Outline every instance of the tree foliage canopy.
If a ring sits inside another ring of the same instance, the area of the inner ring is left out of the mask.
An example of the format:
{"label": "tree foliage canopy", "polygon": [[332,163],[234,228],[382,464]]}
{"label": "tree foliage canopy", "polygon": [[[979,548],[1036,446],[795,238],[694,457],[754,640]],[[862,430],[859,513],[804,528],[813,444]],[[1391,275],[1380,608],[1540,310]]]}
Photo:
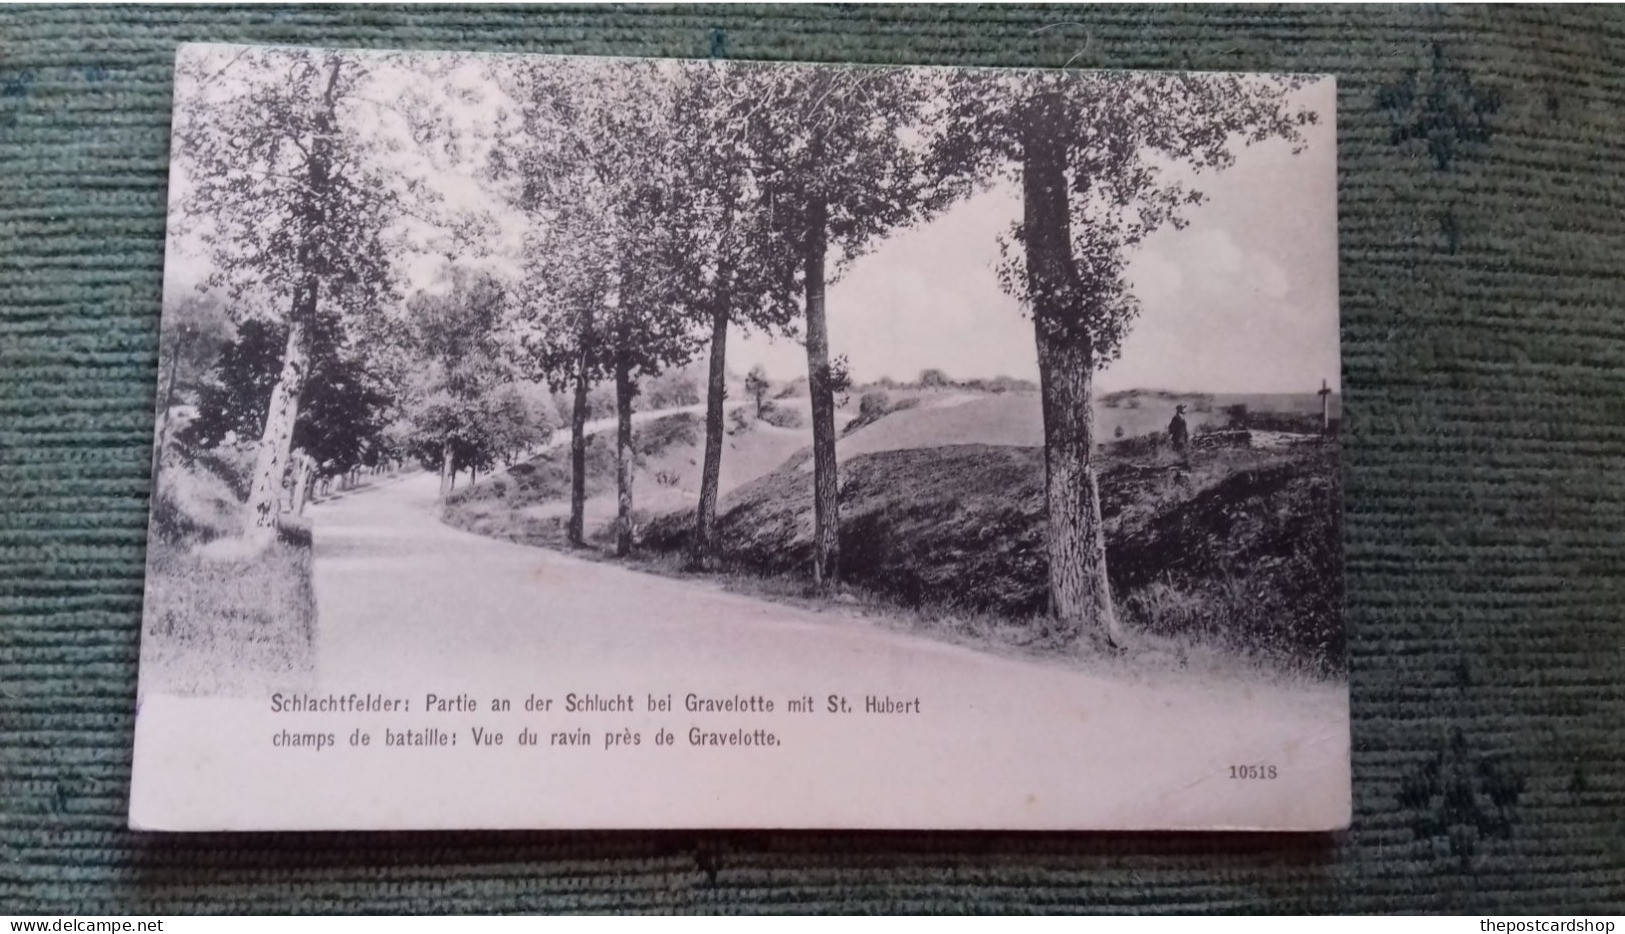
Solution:
{"label": "tree foliage canopy", "polygon": [[408,196],[421,189],[414,182],[386,173],[380,153],[391,144],[358,128],[378,125],[365,92],[372,64],[360,57],[311,50],[243,48],[223,60],[220,55],[183,56],[177,65],[174,144],[179,212],[194,222],[213,263],[209,284],[223,288],[235,299],[254,296],[253,309],[282,315],[310,275],[319,280],[319,300],[361,312],[388,295],[392,284],[390,227]]}
{"label": "tree foliage canopy", "polygon": [[[377,376],[364,354],[333,339],[314,340],[316,351],[311,358],[311,377],[291,443],[315,459],[318,475],[338,475],[358,466],[371,466],[391,452],[386,428],[394,416],[394,394],[391,387]],[[287,325],[251,317],[240,324],[236,337],[225,345],[212,372],[198,387],[197,416],[180,435],[182,441],[195,446],[215,447],[234,437],[239,443],[258,438],[263,430],[267,406],[280,372],[287,339]],[[326,317],[326,328],[337,327],[331,316]]]}
{"label": "tree foliage canopy", "polygon": [[393,430],[398,443],[427,466],[439,467],[448,450],[456,467],[488,468],[499,458],[507,458],[545,439],[555,425],[551,402],[543,388],[519,379],[501,340],[512,300],[508,285],[492,273],[454,265],[444,273],[441,289],[419,291],[405,305],[405,342],[412,364],[400,390],[404,417]]}
{"label": "tree foliage canopy", "polygon": [[[1161,227],[1184,228],[1189,210],[1205,199],[1194,180],[1234,164],[1237,148],[1275,138],[1301,144],[1301,128],[1318,120],[1314,110],[1293,106],[1290,97],[1303,81],[1248,75],[1197,73],[1027,72],[1011,74],[965,71],[944,78],[944,128],[931,159],[935,175],[983,184],[997,178],[1020,182],[1039,148],[1059,153],[1064,187],[1051,195],[1065,198],[1075,276],[1068,282],[1048,283],[1065,315],[1044,317],[1035,323],[1065,339],[1091,340],[1097,366],[1114,360],[1139,308],[1125,275],[1132,249]],[[1032,284],[1023,253],[1029,231],[1019,222],[1001,244],[1000,281],[1006,291],[1031,306]]]}

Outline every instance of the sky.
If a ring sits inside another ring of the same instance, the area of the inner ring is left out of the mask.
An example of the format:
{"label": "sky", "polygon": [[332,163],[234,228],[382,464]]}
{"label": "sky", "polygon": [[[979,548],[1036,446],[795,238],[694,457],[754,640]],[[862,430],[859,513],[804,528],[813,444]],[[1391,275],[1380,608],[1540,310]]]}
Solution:
{"label": "sky", "polygon": [[[1333,82],[1324,80],[1296,91],[1294,102],[1318,111],[1320,122],[1306,129],[1301,153],[1280,140],[1236,149],[1236,163],[1222,172],[1181,178],[1208,195],[1205,204],[1189,209],[1185,230],[1160,230],[1132,251],[1128,277],[1143,310],[1123,343],[1121,357],[1101,372],[1096,385],[1103,391],[1134,388],[1243,393],[1314,391],[1323,380],[1340,389],[1337,292],[1335,121]],[[1020,192],[1005,183],[960,203],[926,225],[894,233],[856,261],[828,291],[827,308],[832,354],[845,355],[855,380],[914,379],[925,368],[937,368],[958,379],[999,376],[1037,378],[1033,328],[1017,302],[1001,290],[997,280],[998,240],[1021,215]],[[522,241],[523,221],[471,176],[471,167],[481,162],[502,102],[500,95],[479,92],[485,73],[468,56],[436,80],[476,92],[448,113],[470,143],[461,164],[439,172],[436,186],[453,202],[488,209],[500,223],[502,246],[483,262],[517,273],[500,255]],[[760,362],[775,380],[806,374],[805,350],[797,341],[735,331],[729,340],[729,369],[741,374]],[[194,237],[172,226],[166,286],[186,289],[207,270]],[[408,288],[435,288],[447,259],[427,253],[406,266]],[[186,190],[183,170],[171,176],[172,198]],[[353,118],[368,124],[391,119],[361,110]],[[206,52],[224,63],[234,51],[214,46]],[[424,168],[402,163],[402,172]]]}
{"label": "sky", "polygon": [[[1188,213],[1190,223],[1182,232],[1166,228],[1150,237],[1131,255],[1130,280],[1143,308],[1117,359],[1100,374],[1097,384],[1103,391],[1136,388],[1215,392],[1302,392],[1340,384],[1336,232],[1335,89],[1329,79],[1299,90],[1296,101],[1319,111],[1321,123],[1308,129],[1301,154],[1279,141],[1242,148],[1230,169],[1191,179],[1209,200]],[[994,271],[999,260],[998,238],[1021,215],[1020,190],[1007,185],[978,195],[921,228],[897,233],[856,263],[826,297],[832,354],[846,354],[855,380],[910,379],[932,366],[958,379],[1003,375],[1035,379],[1037,370],[1033,328],[1016,301],[1001,291]],[[760,362],[775,379],[806,372],[805,351],[794,342],[731,335],[730,368],[741,373]]]}

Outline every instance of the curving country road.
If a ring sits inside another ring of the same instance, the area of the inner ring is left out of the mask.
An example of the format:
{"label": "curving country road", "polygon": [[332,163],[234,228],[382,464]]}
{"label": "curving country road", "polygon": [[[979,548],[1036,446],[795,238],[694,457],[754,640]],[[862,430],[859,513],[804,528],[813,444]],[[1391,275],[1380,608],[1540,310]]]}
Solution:
{"label": "curving country road", "polygon": [[[415,826],[556,826],[1329,827],[1347,819],[1348,798],[1346,689],[1124,679],[1002,657],[881,628],[863,620],[757,601],[703,583],[669,579],[467,533],[439,522],[435,477],[420,473],[313,506],[320,688],[422,695],[553,699],[551,709],[435,719],[449,727],[503,729],[507,748],[425,756],[395,783]],[[580,726],[594,736],[624,727],[643,733],[640,747],[623,751],[514,748],[513,735],[528,727],[543,737]],[[688,744],[692,728],[710,732],[765,728],[777,736],[779,747],[709,749]],[[689,713],[683,702],[689,692],[701,697],[761,696],[775,701],[775,713]],[[564,713],[560,708],[569,693],[634,696],[636,713]],[[1231,764],[1275,764],[1277,779],[1248,782],[1229,778]],[[865,696],[917,702],[918,713],[864,713]],[[487,793],[449,796],[445,789],[474,775],[490,779]],[[789,698],[815,697],[815,713],[787,713]],[[674,697],[671,713],[647,711],[650,695]],[[830,695],[847,697],[853,713],[826,713]],[[672,746],[652,745],[660,728],[676,737]]]}

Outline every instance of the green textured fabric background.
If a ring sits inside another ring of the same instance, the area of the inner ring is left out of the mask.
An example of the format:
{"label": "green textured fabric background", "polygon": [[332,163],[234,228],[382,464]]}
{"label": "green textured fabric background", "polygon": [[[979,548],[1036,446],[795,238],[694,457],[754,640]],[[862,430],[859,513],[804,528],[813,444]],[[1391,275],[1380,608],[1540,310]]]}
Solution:
{"label": "green textured fabric background", "polygon": [[[252,8],[32,8],[0,8],[0,913],[675,911],[1625,911],[1625,275],[1625,133],[1625,13],[1609,8]],[[588,833],[140,835],[125,831],[163,252],[171,68],[176,43],[199,40],[423,48],[912,63],[1316,71],[1338,76],[1348,593],[1354,721],[1355,826],[1344,836],[855,833]]]}

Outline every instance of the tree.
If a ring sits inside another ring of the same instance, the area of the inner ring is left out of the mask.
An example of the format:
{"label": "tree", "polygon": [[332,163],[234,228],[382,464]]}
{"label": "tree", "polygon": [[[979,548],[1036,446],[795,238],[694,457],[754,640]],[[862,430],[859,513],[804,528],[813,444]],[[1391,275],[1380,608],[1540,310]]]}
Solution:
{"label": "tree", "polygon": [[741,121],[760,164],[757,175],[775,228],[782,233],[799,261],[812,418],[815,529],[812,572],[815,585],[823,590],[835,584],[839,565],[839,511],[834,419],[835,396],[847,382],[843,361],[831,360],[825,303],[827,286],[852,262],[893,230],[913,224],[949,203],[961,191],[930,176],[926,156],[931,125],[932,84],[922,74],[893,69],[755,66],[763,70],[763,89]]}
{"label": "tree", "polygon": [[406,305],[407,341],[422,365],[411,398],[412,443],[420,452],[431,451],[438,455],[433,462],[440,472],[440,497],[448,495],[458,468],[488,466],[493,453],[487,438],[495,388],[507,380],[498,333],[508,302],[506,289],[494,275],[454,265],[444,274],[444,292],[419,291]]}
{"label": "tree", "polygon": [[1300,142],[1299,128],[1316,120],[1314,112],[1292,107],[1289,97],[1299,82],[1252,76],[1211,74],[1036,73],[1004,77],[966,71],[949,80],[949,132],[941,137],[933,169],[946,177],[986,178],[1001,173],[1021,186],[1024,214],[1005,246],[1000,275],[1005,289],[1022,300],[1034,324],[1045,427],[1047,534],[1052,637],[1070,642],[1087,631],[1118,645],[1122,637],[1110,595],[1094,457],[1093,373],[1117,358],[1123,337],[1140,309],[1124,275],[1130,251],[1155,229],[1184,226],[1185,212],[1201,202],[1202,195],[1175,176],[1221,170],[1233,163],[1235,147],[1275,138]]}
{"label": "tree", "polygon": [[521,313],[530,329],[520,338],[532,373],[556,393],[569,393],[571,504],[566,537],[572,545],[585,546],[586,428],[589,415],[589,392],[604,373],[605,362],[600,335],[600,309],[610,289],[608,274],[600,265],[593,245],[602,239],[604,215],[591,200],[576,204],[565,203],[547,212],[547,219],[526,232],[526,261],[527,279]]}
{"label": "tree", "polygon": [[745,389],[747,393],[754,401],[756,414],[759,418],[763,413],[765,398],[770,386],[765,369],[761,364],[756,364],[748,373],[745,382]]}
{"label": "tree", "polygon": [[191,294],[167,306],[162,316],[158,366],[158,433],[155,446],[155,461],[161,461],[171,435],[171,416],[174,408],[185,396],[195,393],[230,339],[230,323],[217,294]]}
{"label": "tree", "polygon": [[616,554],[625,556],[632,548],[632,404],[639,378],[685,362],[693,349],[692,331],[682,313],[675,270],[685,262],[678,197],[682,167],[669,159],[673,85],[660,79],[661,64],[617,61],[558,63],[538,61],[529,65],[514,84],[521,111],[519,137],[493,157],[492,177],[515,180],[510,196],[534,220],[526,242],[532,280],[528,316],[534,327],[526,342],[542,375],[555,385],[573,382],[571,542],[584,542],[585,425],[588,389],[597,378],[612,377],[616,391],[618,504]]}
{"label": "tree", "polygon": [[389,290],[390,272],[383,238],[402,194],[370,155],[368,143],[346,129],[360,122],[354,114],[368,67],[335,52],[248,48],[233,51],[229,60],[213,47],[188,47],[177,63],[175,150],[180,172],[178,212],[194,223],[215,267],[208,285],[223,289],[237,302],[251,296],[280,311],[287,330],[278,375],[267,402],[247,502],[249,538],[263,544],[275,535],[281,490],[311,362],[318,310],[330,304],[335,311],[364,309]]}
{"label": "tree", "polygon": [[484,427],[483,447],[494,458],[499,458],[509,467],[531,449],[549,439],[557,424],[556,411],[552,399],[545,386],[529,380],[516,380],[501,383],[485,397],[485,412],[479,423]]}
{"label": "tree", "polygon": [[[306,389],[290,441],[296,484],[293,508],[298,513],[309,479],[346,474],[356,467],[376,465],[386,449],[385,432],[393,411],[394,397],[360,353],[341,340],[323,335],[313,341]],[[239,325],[237,336],[221,350],[217,364],[197,388],[197,417],[178,435],[187,444],[214,447],[224,442],[228,436],[243,439],[262,437],[268,402],[276,388],[287,340],[287,325],[252,317]],[[316,334],[338,326],[336,322],[318,315]]]}
{"label": "tree", "polygon": [[667,370],[658,376],[644,381],[640,395],[641,406],[639,410],[655,410],[691,406],[703,402],[699,384],[690,365]]}
{"label": "tree", "polygon": [[754,148],[762,139],[751,132],[752,113],[774,100],[780,73],[773,69],[714,61],[688,64],[677,77],[670,150],[682,170],[674,180],[673,224],[678,250],[674,284],[695,323],[709,338],[704,454],[690,563],[706,569],[717,564],[716,516],[725,425],[727,341],[731,329],[789,334],[800,311],[797,275],[800,262],[791,231],[775,223],[774,202],[761,180],[768,169],[765,154]]}
{"label": "tree", "polygon": [[625,96],[601,116],[613,117],[593,128],[596,146],[608,150],[602,157],[607,170],[601,173],[615,193],[617,225],[607,245],[615,254],[606,258],[615,271],[616,291],[604,327],[616,394],[617,429],[616,434],[617,514],[614,553],[620,557],[633,551],[634,465],[633,401],[641,378],[658,376],[666,367],[685,365],[695,350],[684,271],[692,267],[693,219],[684,202],[685,171],[668,158],[676,115],[671,81],[663,81],[652,63],[616,63],[625,71],[611,80]]}
{"label": "tree", "polygon": [[229,436],[242,440],[258,438],[263,430],[267,405],[281,369],[283,351],[286,346],[286,328],[275,322],[250,317],[238,326],[236,336],[222,348],[217,362],[198,387],[197,416],[178,435],[187,444],[212,447],[221,444]]}
{"label": "tree", "polygon": [[235,309],[249,309],[286,326],[286,341],[259,438],[248,501],[247,538],[264,545],[275,536],[281,490],[314,360],[326,347],[389,336],[382,312],[395,306],[395,262],[414,248],[414,240],[451,236],[470,242],[465,229],[479,218],[430,214],[441,199],[431,183],[434,171],[457,161],[471,136],[467,93],[446,77],[455,63],[427,63],[395,53],[363,53],[252,47],[188,46],[177,60],[172,191],[177,222],[172,246],[184,252],[200,245],[213,269],[202,287],[221,290]]}

